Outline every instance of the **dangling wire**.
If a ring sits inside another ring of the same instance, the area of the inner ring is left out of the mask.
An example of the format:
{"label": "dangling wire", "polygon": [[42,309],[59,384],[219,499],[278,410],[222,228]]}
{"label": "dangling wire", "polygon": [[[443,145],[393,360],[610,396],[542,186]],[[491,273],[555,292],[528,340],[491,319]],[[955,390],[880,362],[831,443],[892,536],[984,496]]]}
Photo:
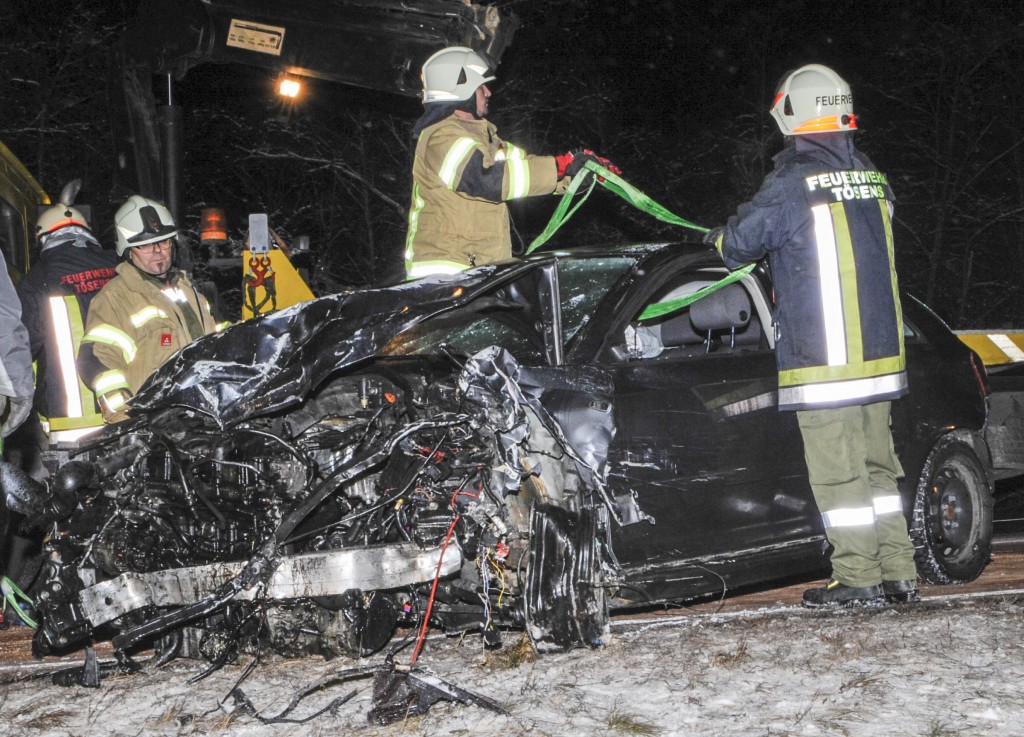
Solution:
{"label": "dangling wire", "polygon": [[[424,613],[421,627],[411,659],[410,666],[415,664],[425,639],[440,577],[441,569],[445,553],[448,547],[457,524],[461,518],[461,513],[457,512],[448,529],[441,549],[426,609]],[[479,498],[479,494],[464,491],[463,486],[473,477],[467,477],[460,486],[453,494],[450,503],[451,508],[455,511],[457,498],[461,496],[469,496],[473,498]]]}

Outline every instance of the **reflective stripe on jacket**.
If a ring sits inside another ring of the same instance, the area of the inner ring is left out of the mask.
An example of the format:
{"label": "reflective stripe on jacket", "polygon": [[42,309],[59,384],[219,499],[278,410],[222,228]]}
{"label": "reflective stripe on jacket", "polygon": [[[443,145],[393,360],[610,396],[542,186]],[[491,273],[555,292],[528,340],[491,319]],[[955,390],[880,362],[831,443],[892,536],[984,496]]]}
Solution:
{"label": "reflective stripe on jacket", "polygon": [[413,187],[408,224],[405,259],[408,278],[415,278],[430,273],[451,273],[476,265],[482,265],[512,258],[509,216],[506,201],[530,196],[554,193],[559,186],[554,156],[534,156],[500,139],[493,124],[485,120],[465,120],[452,115],[423,129],[417,141],[413,171]]}
{"label": "reflective stripe on jacket", "polygon": [[133,395],[154,371],[176,352],[203,335],[218,330],[206,298],[198,292],[184,272],[174,270],[171,285],[165,285],[126,262],[117,266],[118,275],[96,296],[91,305],[78,364],[82,375],[98,395],[102,396],[119,389],[128,389]]}
{"label": "reflective stripe on jacket", "polygon": [[775,167],[753,199],[730,218],[717,245],[731,269],[768,255],[775,285],[778,334],[776,353],[779,370],[779,408],[792,410],[845,406],[894,399],[907,393],[902,318],[895,270],[891,218],[893,196],[886,177],[854,148],[850,133],[832,133],[796,137],[775,159]]}
{"label": "reflective stripe on jacket", "polygon": [[48,299],[53,333],[53,341],[56,345],[56,360],[49,361],[60,374],[60,384],[65,400],[64,407],[56,407],[50,402],[50,416],[41,418],[45,429],[53,442],[78,440],[104,424],[94,393],[80,377],[77,370],[76,359],[84,333],[84,325],[78,300],[75,296],[52,296]]}
{"label": "reflective stripe on jacket", "polygon": [[112,251],[105,251],[91,238],[68,229],[51,235],[47,246],[18,287],[25,324],[29,332],[33,358],[37,365],[35,403],[42,423],[52,442],[75,440],[104,424],[92,391],[79,377],[76,367],[76,358],[84,330],[84,324],[92,298],[115,276],[116,256]]}

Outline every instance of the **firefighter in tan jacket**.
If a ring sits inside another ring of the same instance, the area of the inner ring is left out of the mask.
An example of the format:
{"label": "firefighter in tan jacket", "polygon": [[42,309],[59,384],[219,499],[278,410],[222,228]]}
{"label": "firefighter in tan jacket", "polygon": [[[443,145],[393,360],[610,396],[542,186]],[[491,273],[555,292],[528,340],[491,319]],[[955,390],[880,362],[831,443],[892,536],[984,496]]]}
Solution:
{"label": "firefighter in tan jacket", "polygon": [[117,268],[117,275],[92,300],[78,358],[78,369],[84,381],[94,390],[107,421],[118,421],[125,418],[125,405],[154,371],[176,352],[198,338],[223,327],[215,322],[208,301],[195,287],[183,271],[173,267],[176,229],[169,211],[158,202],[134,194],[116,212],[117,254],[125,259]]}
{"label": "firefighter in tan jacket", "polygon": [[512,258],[508,201],[525,197],[565,192],[569,178],[579,172],[589,159],[620,173],[609,161],[585,149],[554,156],[534,156],[498,137],[496,127],[486,119],[491,91],[486,84],[495,78],[489,70],[489,62],[480,54],[466,47],[450,47],[433,54],[425,63],[422,69],[424,113],[414,126],[415,159],[413,165],[413,187],[405,250],[406,275],[409,280],[436,273],[454,273],[467,268]]}

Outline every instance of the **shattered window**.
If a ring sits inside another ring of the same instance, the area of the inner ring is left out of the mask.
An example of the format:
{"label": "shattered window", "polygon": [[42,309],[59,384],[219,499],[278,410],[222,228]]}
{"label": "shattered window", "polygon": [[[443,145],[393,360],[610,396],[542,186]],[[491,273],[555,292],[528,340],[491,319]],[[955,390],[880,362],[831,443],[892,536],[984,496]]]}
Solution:
{"label": "shattered window", "polygon": [[559,284],[561,300],[563,336],[566,343],[583,327],[607,292],[635,263],[636,258],[624,256],[609,257],[559,261]]}
{"label": "shattered window", "polygon": [[499,313],[484,314],[474,311],[462,310],[445,314],[431,319],[398,336],[380,352],[384,355],[428,355],[442,353],[442,345],[449,351],[471,355],[494,344],[505,348],[522,363],[543,363],[543,349],[533,342],[537,338],[524,334],[513,321],[504,319]]}
{"label": "shattered window", "polygon": [[[425,355],[441,353],[442,349],[470,355],[492,345],[503,346],[522,363],[539,365],[545,363],[542,339],[526,304],[521,301],[533,290],[513,288],[513,292],[497,299],[482,298],[460,309],[431,318],[398,336],[380,352],[384,355]],[[559,261],[559,272],[563,334],[567,342],[586,322],[608,290],[636,261],[631,257],[616,256],[603,258],[567,259]]]}

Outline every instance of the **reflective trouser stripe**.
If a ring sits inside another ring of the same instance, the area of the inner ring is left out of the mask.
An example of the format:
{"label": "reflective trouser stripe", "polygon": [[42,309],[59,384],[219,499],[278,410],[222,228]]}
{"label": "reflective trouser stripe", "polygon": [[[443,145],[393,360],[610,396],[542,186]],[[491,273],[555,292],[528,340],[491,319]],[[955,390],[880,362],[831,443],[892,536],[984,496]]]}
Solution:
{"label": "reflective trouser stripe", "polygon": [[836,509],[827,511],[822,513],[823,523],[826,529],[869,525],[873,525],[875,520],[875,513],[873,507],[864,507],[862,508]]}
{"label": "reflective trouser stripe", "polygon": [[874,511],[876,516],[887,514],[902,512],[903,508],[901,496],[897,495],[883,496],[875,497],[873,501]]}
{"label": "reflective trouser stripe", "polygon": [[830,558],[834,578],[850,586],[870,586],[885,580],[913,579],[916,575],[913,546],[907,534],[906,520],[902,514],[888,513],[897,506],[898,491],[897,480],[903,472],[894,451],[889,426],[889,402],[876,403],[826,410],[798,411],[797,417],[803,439],[809,479],[828,539],[833,548]]}

